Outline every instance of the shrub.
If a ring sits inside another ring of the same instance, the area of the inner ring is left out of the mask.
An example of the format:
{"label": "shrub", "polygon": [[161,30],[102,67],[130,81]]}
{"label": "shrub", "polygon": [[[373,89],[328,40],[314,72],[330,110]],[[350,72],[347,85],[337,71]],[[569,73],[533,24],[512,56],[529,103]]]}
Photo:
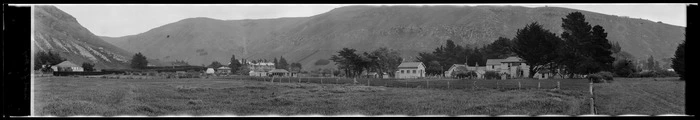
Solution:
{"label": "shrub", "polygon": [[456,71],[452,73],[454,77],[459,78],[468,78],[477,77],[477,73],[474,71]]}
{"label": "shrub", "polygon": [[587,78],[593,82],[593,83],[597,83],[610,82],[613,80],[613,76],[614,74],[610,72],[605,71],[601,71],[601,72],[590,74],[589,74],[585,77]]}
{"label": "shrub", "polygon": [[489,79],[500,79],[500,77],[501,77],[499,73],[495,71],[487,71],[486,73],[485,71],[484,78]]}

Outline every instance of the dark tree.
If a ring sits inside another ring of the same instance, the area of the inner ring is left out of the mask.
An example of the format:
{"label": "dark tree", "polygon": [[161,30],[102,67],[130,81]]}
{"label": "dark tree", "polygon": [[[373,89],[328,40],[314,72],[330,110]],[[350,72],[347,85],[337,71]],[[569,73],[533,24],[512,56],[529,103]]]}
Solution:
{"label": "dark tree", "polygon": [[[436,60],[434,60],[430,62],[429,61],[426,67],[426,74],[433,75],[441,75],[443,74],[442,67],[438,61]],[[427,71],[433,71],[429,73]]]}
{"label": "dark tree", "polygon": [[484,56],[488,59],[504,59],[508,57],[516,55],[511,51],[511,40],[507,39],[509,38],[499,37],[497,40],[492,43],[488,45],[484,48],[485,50],[486,56]]}
{"label": "dark tree", "polygon": [[92,72],[95,71],[94,66],[94,64],[86,62],[82,63],[81,67],[86,71],[88,72]]}
{"label": "dark tree", "polygon": [[273,61],[275,69],[280,69],[280,65],[278,60],[276,59],[278,58],[274,58],[274,61]]}
{"label": "dark tree", "polygon": [[50,66],[58,64],[64,61],[66,61],[66,59],[62,57],[57,53],[55,53],[48,51],[50,52],[40,52],[36,53],[34,58],[35,62],[35,66],[34,69],[37,70],[41,69],[41,70],[46,72],[51,70],[50,67]]}
{"label": "dark tree", "polygon": [[361,69],[362,66],[358,66],[359,61],[361,61],[361,57],[354,52],[357,50],[348,48],[343,48],[342,50],[338,51],[338,55],[333,55],[330,59],[330,60],[335,62],[339,69],[344,71],[346,76],[349,77],[355,77],[355,74],[357,69]]}
{"label": "dark tree", "polygon": [[379,74],[380,78],[383,77],[385,71],[390,76],[395,76],[395,71],[397,71],[402,59],[399,52],[392,49],[389,49],[385,47],[381,47],[373,51],[369,54],[368,58],[373,58],[372,61],[373,61],[371,65],[375,71]]}
{"label": "dark tree", "polygon": [[569,74],[570,79],[575,74],[588,74],[611,69],[614,58],[610,56],[614,50],[607,39],[606,40],[607,34],[602,27],[598,26],[592,27],[589,23],[585,21],[585,16],[579,12],[574,12],[569,14],[564,18],[562,18],[562,27],[564,31],[560,37],[565,41],[559,52],[559,60],[557,60],[558,64],[564,65],[566,70]]}
{"label": "dark tree", "polygon": [[276,69],[282,69],[289,70],[289,65],[286,60],[287,59],[284,59],[281,55],[280,58],[278,62],[279,62],[279,68]]}
{"label": "dark tree", "polygon": [[533,77],[536,72],[540,70],[545,69],[547,64],[552,63],[556,57],[556,53],[557,47],[561,40],[553,33],[548,30],[543,29],[542,26],[535,22],[528,25],[524,28],[518,30],[515,37],[513,41],[512,51],[525,61],[529,66],[529,77]]}
{"label": "dark tree", "polygon": [[301,72],[302,68],[302,65],[299,63],[291,63],[290,66],[290,71],[297,72]]}
{"label": "dark tree", "polygon": [[217,68],[224,66],[223,65],[217,61],[214,61],[209,65],[207,67],[216,69]]}
{"label": "dark tree", "polygon": [[631,75],[633,73],[637,72],[637,70],[635,68],[634,62],[630,61],[632,60],[623,59],[619,59],[621,60],[616,60],[613,65],[613,72],[617,75],[623,77],[627,77]]}
{"label": "dark tree", "polygon": [[136,54],[132,57],[131,64],[131,68],[138,69],[145,69],[148,63],[147,58],[144,56],[140,53],[140,52]]}
{"label": "dark tree", "polygon": [[592,37],[590,49],[593,51],[592,56],[599,65],[600,66],[598,71],[608,71],[612,69],[612,63],[614,62],[615,58],[611,56],[614,52],[618,52],[620,51],[615,49],[621,49],[618,44],[617,48],[613,49],[613,46],[612,46],[607,38],[607,34],[601,26],[597,25],[592,28]]}
{"label": "dark tree", "polygon": [[684,53],[685,49],[685,41],[687,40],[684,40],[677,48],[676,52],[675,53],[674,58],[672,58],[672,67],[674,70],[679,76],[681,80],[685,80],[685,74],[684,76],[685,70],[685,63],[684,65],[685,55]]}
{"label": "dark tree", "polygon": [[234,56],[233,54],[230,60],[230,65],[229,63],[228,67],[231,68],[232,72],[234,72],[238,71],[241,66],[242,66],[240,62],[235,58],[235,54]]}

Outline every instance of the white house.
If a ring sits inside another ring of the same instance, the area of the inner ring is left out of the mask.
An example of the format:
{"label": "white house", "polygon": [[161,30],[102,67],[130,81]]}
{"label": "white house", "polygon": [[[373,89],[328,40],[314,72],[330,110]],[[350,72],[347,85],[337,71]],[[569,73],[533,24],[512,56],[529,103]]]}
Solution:
{"label": "white house", "polygon": [[78,72],[82,72],[84,71],[82,67],[75,64],[69,61],[64,61],[60,63],[51,67],[54,71],[62,71],[60,72],[67,71]]}
{"label": "white house", "polygon": [[425,77],[425,65],[421,62],[402,62],[398,67],[399,70],[398,70],[396,75],[398,79],[399,78],[414,78]]}
{"label": "white house", "polygon": [[528,77],[529,73],[529,67],[525,62],[525,61],[520,58],[516,57],[509,57],[505,59],[487,59],[486,70],[487,71],[496,71],[502,74],[503,74],[502,78],[515,78]]}
{"label": "white house", "polygon": [[208,68],[205,73],[208,74],[214,74],[215,72],[216,71],[212,68]]}
{"label": "white house", "polygon": [[486,66],[479,66],[479,64],[477,63],[473,66],[468,66],[468,64],[464,63],[466,64],[453,64],[453,66],[448,69],[445,73],[445,76],[448,77],[452,77],[452,73],[459,68],[461,69],[465,69],[469,71],[475,71],[477,74],[476,78],[479,79],[484,78],[483,74],[484,75],[486,70]]}

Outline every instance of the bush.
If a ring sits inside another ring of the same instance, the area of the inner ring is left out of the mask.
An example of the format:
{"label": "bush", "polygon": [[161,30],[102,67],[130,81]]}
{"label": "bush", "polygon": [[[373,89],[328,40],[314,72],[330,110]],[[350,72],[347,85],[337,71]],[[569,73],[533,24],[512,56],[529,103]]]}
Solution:
{"label": "bush", "polygon": [[610,72],[605,71],[601,71],[601,72],[590,74],[589,73],[586,77],[594,83],[599,83],[608,82],[608,83],[612,81],[613,80],[613,76],[614,74]]}
{"label": "bush", "polygon": [[477,77],[477,73],[474,71],[456,71],[452,73],[454,77],[459,78],[470,78]]}
{"label": "bush", "polygon": [[489,79],[500,79],[500,77],[501,77],[499,73],[495,71],[487,71],[486,73],[485,71],[484,78]]}

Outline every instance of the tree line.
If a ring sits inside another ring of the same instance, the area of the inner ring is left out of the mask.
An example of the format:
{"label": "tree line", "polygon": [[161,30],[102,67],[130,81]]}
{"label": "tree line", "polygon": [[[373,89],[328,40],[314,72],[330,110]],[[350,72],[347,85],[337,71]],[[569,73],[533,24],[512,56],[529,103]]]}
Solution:
{"label": "tree line", "polygon": [[376,72],[380,78],[384,76],[384,72],[385,73],[392,77],[395,76],[395,71],[398,71],[398,66],[403,60],[397,50],[381,47],[370,52],[354,53],[358,51],[351,48],[344,48],[336,53],[339,53],[336,55],[334,55],[329,59],[337,65],[339,70],[347,77],[358,77],[364,72]]}

